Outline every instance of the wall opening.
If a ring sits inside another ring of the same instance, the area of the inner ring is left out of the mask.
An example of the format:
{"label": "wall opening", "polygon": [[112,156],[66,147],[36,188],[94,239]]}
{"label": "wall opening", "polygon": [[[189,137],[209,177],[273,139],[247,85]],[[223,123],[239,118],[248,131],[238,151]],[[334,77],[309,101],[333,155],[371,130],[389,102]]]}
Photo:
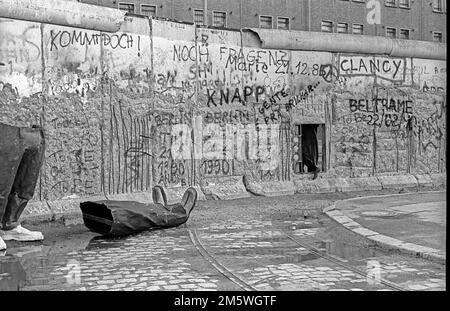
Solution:
{"label": "wall opening", "polygon": [[292,152],[293,172],[296,174],[301,174],[311,172],[313,171],[315,167],[319,168],[321,172],[325,171],[326,154],[325,133],[325,124],[293,124],[293,131]]}

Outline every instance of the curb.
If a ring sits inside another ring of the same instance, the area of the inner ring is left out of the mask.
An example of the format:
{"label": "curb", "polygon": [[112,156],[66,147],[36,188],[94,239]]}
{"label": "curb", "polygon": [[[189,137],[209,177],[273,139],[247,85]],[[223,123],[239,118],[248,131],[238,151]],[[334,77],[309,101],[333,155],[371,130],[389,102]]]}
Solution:
{"label": "curb", "polygon": [[345,192],[370,191],[389,190],[407,188],[432,187],[439,187],[446,186],[446,174],[402,174],[398,175],[384,175],[365,177],[355,177],[351,178],[339,177],[320,177],[316,180],[304,179],[294,179],[295,193],[322,193]]}
{"label": "curb", "polygon": [[261,196],[275,196],[295,194],[313,194],[343,192],[374,191],[403,189],[414,188],[419,189],[419,187],[439,187],[446,186],[446,174],[402,174],[398,175],[386,175],[363,177],[323,177],[319,176],[315,181],[308,178],[295,178],[291,181],[267,182],[259,182],[252,180],[246,175],[244,175],[244,185],[248,192]]}
{"label": "curb", "polygon": [[270,197],[279,196],[294,195],[296,192],[296,188],[294,182],[290,181],[276,181],[257,182],[247,177],[249,176],[244,175],[243,180],[244,186],[247,191],[255,195],[260,196]]}
{"label": "curb", "polygon": [[[436,249],[402,241],[379,233],[366,228],[361,225],[337,209],[336,203],[323,209],[324,213],[333,220],[352,232],[369,240],[379,247],[388,250],[397,250],[403,253],[428,260],[445,265],[446,257],[445,253],[443,251]],[[353,198],[340,201],[338,202],[346,202],[359,199],[388,196],[392,195],[380,195],[378,196],[372,196]],[[443,191],[431,191],[426,193],[441,192]],[[408,195],[407,193],[402,195]]]}

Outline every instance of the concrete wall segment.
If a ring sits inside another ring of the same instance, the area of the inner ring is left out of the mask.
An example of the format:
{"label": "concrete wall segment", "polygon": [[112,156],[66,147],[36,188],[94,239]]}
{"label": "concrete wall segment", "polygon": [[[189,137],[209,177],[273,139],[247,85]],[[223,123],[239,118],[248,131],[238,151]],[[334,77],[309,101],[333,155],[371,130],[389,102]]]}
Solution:
{"label": "concrete wall segment", "polygon": [[[346,36],[355,50],[343,54],[345,42],[339,48],[324,44],[316,51],[308,38],[281,31],[264,32],[263,41],[252,31],[236,31],[199,27],[183,23],[127,15],[116,32],[112,32],[2,18],[0,32],[0,121],[8,123],[43,124],[49,139],[37,200],[58,200],[68,196],[123,195],[148,191],[157,183],[176,190],[200,185],[205,193],[221,197],[245,195],[242,176],[246,175],[265,192],[270,193],[270,184],[286,184],[286,192],[292,192],[294,182],[298,192],[344,191],[360,185],[364,188],[378,188],[380,184],[371,182],[378,176],[443,174],[446,169],[446,62],[441,58],[442,47],[435,44],[426,59],[402,55],[381,41],[374,42],[372,53],[393,55],[371,55],[361,44]],[[325,170],[318,181],[308,181],[309,174],[294,174],[293,165],[295,125],[322,124],[325,132],[321,145]],[[333,33],[329,42],[341,39]],[[348,181],[341,184],[337,178],[343,178]],[[426,45],[416,42],[422,50]]]}

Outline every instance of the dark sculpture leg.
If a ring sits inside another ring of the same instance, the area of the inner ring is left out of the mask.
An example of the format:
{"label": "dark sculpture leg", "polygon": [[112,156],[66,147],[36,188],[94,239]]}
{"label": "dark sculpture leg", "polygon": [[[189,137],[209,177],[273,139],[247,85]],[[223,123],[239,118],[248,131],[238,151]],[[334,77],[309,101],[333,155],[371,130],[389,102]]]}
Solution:
{"label": "dark sculpture leg", "polygon": [[108,200],[92,202],[82,202],[80,205],[86,227],[92,231],[103,235],[114,236],[126,235],[146,230],[166,228],[178,226],[186,222],[196,203],[197,197],[197,192],[193,187],[186,190],[180,203],[177,204],[167,205],[167,197],[162,187],[154,187],[152,194],[155,203],[151,204],[147,204],[131,201],[114,201]]}

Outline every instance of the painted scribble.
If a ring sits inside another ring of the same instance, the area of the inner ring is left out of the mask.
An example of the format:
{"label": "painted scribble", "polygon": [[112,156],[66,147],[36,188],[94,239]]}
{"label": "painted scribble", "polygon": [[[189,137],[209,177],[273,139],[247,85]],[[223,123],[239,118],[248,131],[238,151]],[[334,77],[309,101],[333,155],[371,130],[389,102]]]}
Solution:
{"label": "painted scribble", "polygon": [[354,177],[390,173],[432,173],[446,171],[446,63],[441,61],[308,51],[267,50],[245,43],[240,31],[201,28],[167,21],[151,20],[152,27],[141,25],[138,17],[128,20],[127,32],[104,33],[76,28],[6,20],[0,20],[0,121],[42,123],[48,135],[48,148],[42,173],[41,196],[46,199],[72,196],[88,196],[101,193],[112,194],[146,191],[156,184],[172,187],[199,185],[203,179],[219,179],[247,174],[260,181],[282,181],[302,177],[293,173],[294,141],[300,134],[294,131],[303,124],[316,124],[321,126],[320,148],[321,162],[325,174]]}

